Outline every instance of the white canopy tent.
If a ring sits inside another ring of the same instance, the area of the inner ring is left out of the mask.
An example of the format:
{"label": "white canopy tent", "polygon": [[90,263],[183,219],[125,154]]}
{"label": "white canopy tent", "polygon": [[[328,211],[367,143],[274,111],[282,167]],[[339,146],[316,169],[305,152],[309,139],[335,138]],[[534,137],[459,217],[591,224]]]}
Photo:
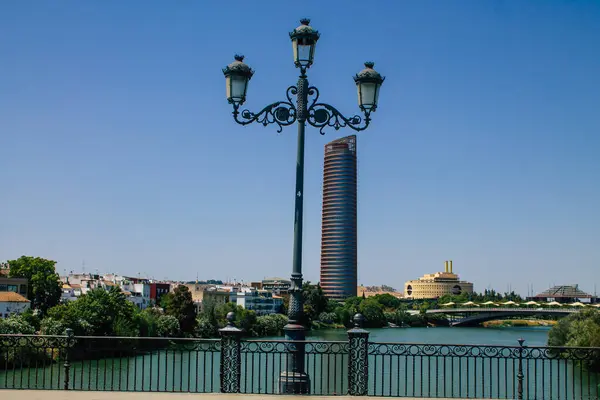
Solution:
{"label": "white canopy tent", "polygon": [[539,306],[540,304],[534,301],[529,301],[525,303],[523,303],[523,305],[528,306]]}
{"label": "white canopy tent", "polygon": [[494,301],[488,301],[481,304],[482,305],[489,305],[498,306],[498,304],[493,302]]}

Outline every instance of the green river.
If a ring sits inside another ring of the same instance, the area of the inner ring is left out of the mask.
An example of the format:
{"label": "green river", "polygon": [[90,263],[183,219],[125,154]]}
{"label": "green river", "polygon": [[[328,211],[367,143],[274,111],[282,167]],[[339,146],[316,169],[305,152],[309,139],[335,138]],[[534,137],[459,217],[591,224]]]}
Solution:
{"label": "green river", "polygon": [[[525,346],[545,346],[549,328],[457,328],[438,327],[429,328],[370,329],[369,341],[383,344],[371,347],[368,360],[369,394],[378,396],[472,398],[517,398],[518,346],[517,339],[525,338]],[[175,392],[219,392],[221,353],[213,345],[195,346],[190,341],[186,346],[141,353],[136,356],[120,357],[106,339],[106,345],[89,351],[104,353],[105,358],[72,362],[69,375],[69,388],[77,390],[160,391]],[[533,359],[523,360],[523,399],[598,399],[598,376],[590,373],[579,364],[564,360],[549,360],[539,352],[533,354]],[[345,394],[347,390],[348,355],[343,343],[321,345],[317,341],[342,342],[348,340],[345,330],[312,331],[306,339],[314,344],[307,345],[306,370],[311,379],[311,394]],[[277,393],[279,373],[285,369],[286,351],[280,346],[268,341],[282,338],[266,338],[242,347],[241,391],[245,393]],[[0,388],[61,389],[65,383],[62,361],[48,366],[44,363],[20,368],[16,366],[7,369],[0,364]],[[487,345],[492,347],[465,348],[451,346],[460,344]],[[515,349],[500,349],[493,346],[517,346]],[[417,347],[410,343],[426,344]]]}

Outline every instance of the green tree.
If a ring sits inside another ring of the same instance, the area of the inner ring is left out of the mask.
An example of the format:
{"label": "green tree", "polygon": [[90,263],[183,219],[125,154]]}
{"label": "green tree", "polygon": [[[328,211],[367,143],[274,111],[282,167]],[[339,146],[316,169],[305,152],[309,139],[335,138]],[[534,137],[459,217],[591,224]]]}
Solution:
{"label": "green tree", "polygon": [[354,315],[347,309],[344,307],[340,307],[335,309],[336,319],[339,322],[343,324],[347,327],[352,327],[353,325],[352,319]]}
{"label": "green tree", "polygon": [[362,313],[365,318],[365,326],[375,328],[384,326],[386,323],[386,319],[383,311],[384,307],[374,297],[370,297],[362,301],[359,308],[360,313]]}
{"label": "green tree", "polygon": [[161,302],[166,314],[176,317],[179,323],[182,334],[192,335],[196,326],[196,316],[197,318],[196,308],[193,302],[192,296],[187,286],[180,285],[173,291],[163,296]]}
{"label": "green tree", "polygon": [[[600,311],[596,310],[585,310],[580,312],[571,314],[558,322],[549,332],[548,343],[549,346],[565,347],[600,347]],[[589,353],[592,356],[582,362],[586,367],[595,372],[600,371],[600,350]]]}
{"label": "green tree", "polygon": [[270,315],[260,316],[256,318],[256,322],[252,328],[252,332],[253,336],[277,336],[283,334],[283,328],[287,323],[287,317],[283,315],[279,314],[272,314]]}
{"label": "green tree", "polygon": [[40,328],[42,320],[40,317],[39,312],[36,311],[29,308],[22,313],[21,312],[20,317],[30,325],[33,326],[36,332],[40,330]]}
{"label": "green tree", "polygon": [[210,338],[218,336],[218,326],[214,323],[207,317],[201,314],[197,319],[196,329],[195,334],[197,337],[204,338]]}
{"label": "green tree", "polygon": [[0,334],[35,334],[35,329],[32,325],[28,323],[26,319],[19,315],[13,315],[4,319],[0,318]]}
{"label": "green tree", "polygon": [[32,309],[39,309],[44,315],[49,308],[58,304],[61,297],[62,289],[59,277],[55,270],[56,261],[49,260],[38,257],[23,256],[16,260],[11,260],[7,262],[10,266],[10,276],[17,278],[26,278],[28,281],[28,290],[27,297],[31,302]]}
{"label": "green tree", "polygon": [[118,287],[112,287],[109,291],[99,288],[90,291],[76,300],[67,304],[56,306],[48,310],[48,316],[54,320],[61,323],[66,327],[72,328],[77,335],[83,335],[112,336],[116,335],[137,336],[139,332],[138,327],[134,323],[137,311],[136,307],[128,301]]}
{"label": "green tree", "polygon": [[248,335],[252,335],[252,331],[257,319],[256,313],[252,310],[248,310],[232,302],[229,302],[217,307],[215,311],[219,327],[221,328],[227,325],[226,315],[230,312],[234,312],[235,316],[234,322],[237,328],[242,329]]}
{"label": "green tree", "polygon": [[391,295],[392,294],[384,293],[386,294],[382,294],[374,296],[373,297],[386,309],[395,309],[399,307],[401,303],[401,301],[397,298]]}
{"label": "green tree", "polygon": [[317,320],[320,314],[325,311],[328,306],[329,302],[320,285],[321,284],[313,285],[309,282],[304,283],[302,288],[303,294],[305,321],[306,326],[310,326],[310,322]]}
{"label": "green tree", "polygon": [[346,299],[344,303],[344,308],[351,314],[351,318],[355,314],[359,312],[360,306],[361,304],[365,299],[361,297],[356,296],[354,297],[350,297]]}
{"label": "green tree", "polygon": [[178,319],[174,316],[170,315],[160,315],[157,320],[157,335],[164,337],[176,337],[179,333],[181,331],[180,326]]}
{"label": "green tree", "polygon": [[63,322],[52,317],[48,316],[42,320],[40,328],[40,333],[44,335],[64,335],[66,331],[67,327]]}
{"label": "green tree", "polygon": [[319,321],[327,324],[331,324],[337,321],[337,314],[334,312],[323,312],[319,315],[318,319]]}

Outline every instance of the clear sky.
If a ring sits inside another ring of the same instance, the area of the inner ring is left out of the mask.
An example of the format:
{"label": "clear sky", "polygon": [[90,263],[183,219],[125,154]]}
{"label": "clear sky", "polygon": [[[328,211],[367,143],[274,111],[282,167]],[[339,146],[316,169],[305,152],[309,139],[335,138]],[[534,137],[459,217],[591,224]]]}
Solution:
{"label": "clear sky", "polygon": [[[278,136],[274,126],[239,126],[232,121],[221,70],[238,51],[257,72],[250,83],[247,106],[254,110],[284,97],[285,89],[297,81],[288,34],[305,15],[322,34],[308,79],[321,90],[321,98],[348,114],[358,112],[353,76],[370,59],[386,78],[371,128],[359,134],[359,283],[403,286],[403,281],[443,269],[444,260],[453,259],[455,271],[481,291],[489,286],[504,291],[508,285],[526,295],[529,283],[537,293],[552,284],[579,283],[584,290],[600,289],[600,11],[599,1],[303,1],[303,11],[292,1],[221,2],[137,0],[79,1],[21,0],[0,3],[0,261],[30,254],[58,260],[58,272],[85,269],[177,279],[221,279],[256,280],[268,276],[287,276],[291,273],[296,131],[292,126]],[[324,143],[354,131],[329,131],[324,137],[313,129],[307,131],[306,160],[304,277],[314,282],[319,277],[321,192]]]}

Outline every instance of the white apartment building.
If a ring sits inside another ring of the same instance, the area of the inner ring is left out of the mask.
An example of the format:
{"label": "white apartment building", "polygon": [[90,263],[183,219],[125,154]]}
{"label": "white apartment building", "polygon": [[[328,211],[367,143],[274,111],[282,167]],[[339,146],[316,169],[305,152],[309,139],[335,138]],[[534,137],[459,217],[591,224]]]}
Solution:
{"label": "white apartment building", "polygon": [[234,302],[238,305],[246,309],[255,311],[257,315],[267,315],[277,313],[281,311],[283,304],[283,299],[278,296],[274,296],[272,292],[265,290],[261,290],[249,287],[233,287],[230,296],[230,301]]}

